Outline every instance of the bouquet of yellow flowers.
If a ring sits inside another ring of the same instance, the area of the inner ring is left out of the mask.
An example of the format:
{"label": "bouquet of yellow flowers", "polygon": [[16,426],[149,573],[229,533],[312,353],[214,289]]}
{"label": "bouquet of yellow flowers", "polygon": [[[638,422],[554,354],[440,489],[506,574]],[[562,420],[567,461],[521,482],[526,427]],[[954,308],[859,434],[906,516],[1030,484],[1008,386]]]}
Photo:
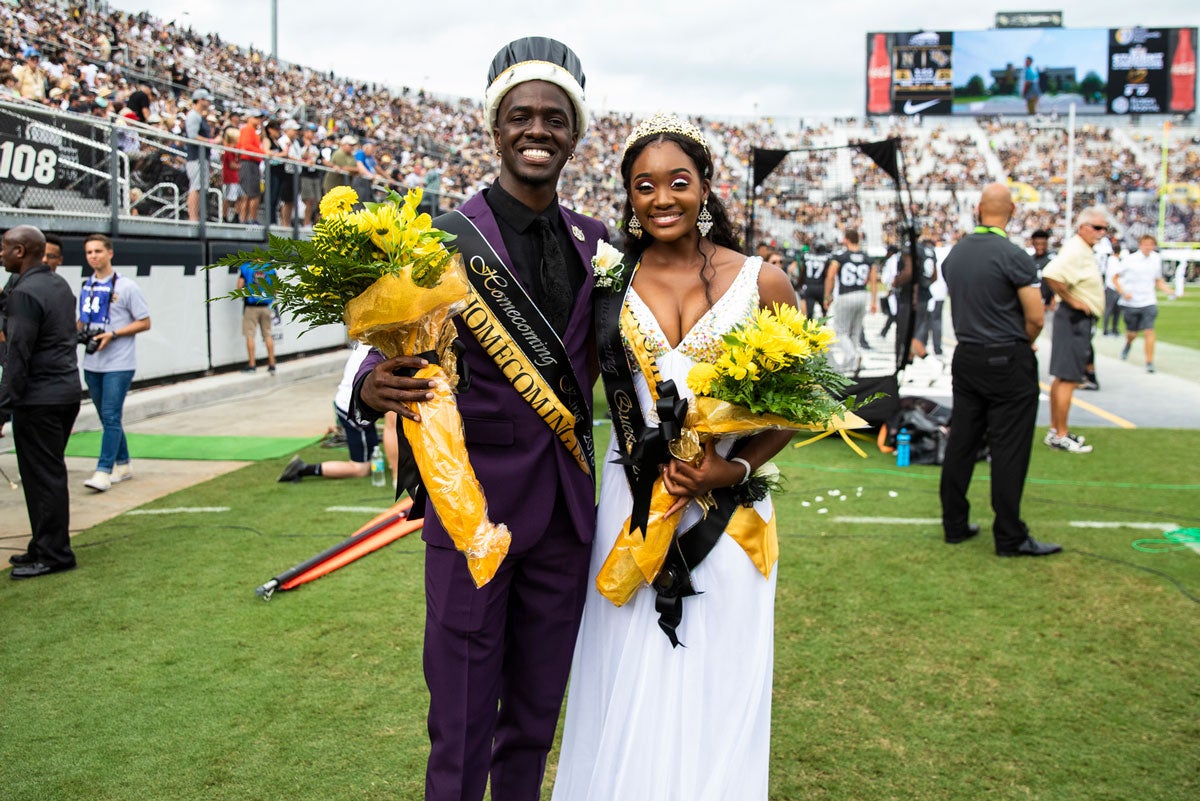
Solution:
{"label": "bouquet of yellow flowers", "polygon": [[345,322],[350,337],[374,346],[389,358],[403,354],[426,356],[430,363],[414,377],[435,381],[434,399],[420,404],[421,424],[403,418],[403,427],[430,498],[448,534],[466,557],[477,587],[490,581],[508,550],[511,537],[506,527],[488,520],[485,496],[467,457],[461,417],[453,393],[458,381],[452,317],[466,306],[471,289],[460,257],[445,246],[454,237],[433,227],[430,215],[418,211],[423,192],[417,187],[403,197],[393,191],[384,202],[359,204],[357,194],[348,187],[335,187],[320,202],[321,219],[314,228],[311,242],[272,236],[267,249],[227,256],[213,266],[237,266],[247,262],[273,267],[276,276],[265,286],[256,284],[231,292],[228,297],[273,296],[279,311],[311,326]]}
{"label": "bouquet of yellow flowers", "polygon": [[699,363],[690,370],[686,382],[696,396],[694,414],[690,416],[699,434],[724,434],[757,431],[765,428],[824,429],[831,425],[838,426],[854,420],[853,428],[866,425],[851,410],[863,405],[852,398],[843,402],[832,394],[848,387],[851,382],[829,365],[827,353],[835,337],[829,328],[804,317],[795,307],[774,305],[772,309],[760,309],[751,320],[724,336],[722,353],[714,363]]}
{"label": "bouquet of yellow flowers", "polygon": [[[807,319],[795,307],[775,305],[772,309],[760,309],[753,318],[724,336],[720,355],[713,362],[699,362],[690,369],[686,382],[695,396],[689,404],[680,435],[669,444],[670,454],[679,460],[700,463],[706,442],[714,437],[752,434],[769,429],[837,431],[845,438],[845,430],[868,426],[852,411],[875,398],[840,400],[833,395],[851,383],[829,365],[827,353],[834,336],[830,329]],[[644,582],[652,583],[661,569],[682,510],[667,514],[677,500],[666,492],[659,477],[653,486],[645,532],[633,531],[630,518],[596,579],[599,591],[617,605],[623,605]],[[777,489],[777,470],[766,464],[734,495],[739,504],[748,505],[765,497],[769,489]],[[778,544],[755,544],[759,552],[752,555],[764,575],[769,572]],[[712,497],[697,498],[708,514],[715,506]],[[730,525],[731,536],[742,526],[736,515]]]}

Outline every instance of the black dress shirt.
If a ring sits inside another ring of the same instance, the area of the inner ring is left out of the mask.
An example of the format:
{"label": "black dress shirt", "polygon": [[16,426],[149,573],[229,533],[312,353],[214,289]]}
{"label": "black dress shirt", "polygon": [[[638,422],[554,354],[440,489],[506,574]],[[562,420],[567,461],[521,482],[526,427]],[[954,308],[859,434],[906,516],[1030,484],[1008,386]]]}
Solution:
{"label": "black dress shirt", "polygon": [[534,223],[538,217],[543,217],[549,222],[564,257],[571,294],[567,308],[571,309],[586,277],[586,271],[577,250],[575,241],[563,222],[556,197],[544,211],[536,212],[523,204],[502,188],[497,181],[484,192],[486,202],[497,218],[504,245],[508,252],[515,275],[527,289],[539,307],[556,301],[545,297],[537,274],[542,257],[542,240],[539,226]]}
{"label": "black dress shirt", "polygon": [[7,317],[4,326],[8,347],[7,361],[0,384],[0,420],[8,420],[14,406],[67,404],[78,400],[81,394],[76,349],[75,298],[67,281],[44,265],[36,265],[20,276],[7,293]]}

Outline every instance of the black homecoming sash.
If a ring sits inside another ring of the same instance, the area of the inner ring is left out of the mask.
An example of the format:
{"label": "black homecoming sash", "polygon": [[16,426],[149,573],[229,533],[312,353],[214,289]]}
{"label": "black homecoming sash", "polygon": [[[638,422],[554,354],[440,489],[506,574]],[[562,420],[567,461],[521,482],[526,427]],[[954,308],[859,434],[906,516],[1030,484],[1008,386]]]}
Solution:
{"label": "black homecoming sash", "polygon": [[620,334],[620,319],[626,294],[632,281],[632,274],[625,287],[619,291],[597,290],[594,306],[594,321],[599,364],[613,427],[612,434],[616,441],[620,457],[618,461],[624,468],[631,490],[637,485],[642,466],[632,455],[645,431],[646,424],[639,405],[631,371]]}
{"label": "black homecoming sash", "polygon": [[441,216],[435,223],[437,227],[456,236],[455,245],[464,258],[467,276],[474,290],[459,318],[497,365],[505,377],[556,435],[584,473],[592,476],[594,460],[591,415],[579,381],[561,340],[492,246],[469,218],[457,211]]}
{"label": "black homecoming sash", "polygon": [[[659,398],[656,407],[661,423],[659,429],[647,426],[638,401],[631,368],[620,333],[620,320],[626,294],[632,282],[632,274],[624,289],[618,292],[600,290],[594,305],[596,338],[601,372],[619,454],[616,462],[624,467],[634,501],[630,524],[631,531],[641,530],[644,535],[653,484],[658,475],[657,467],[671,459],[667,446],[679,433],[687,410],[686,402],[679,399],[673,381],[662,382],[656,388]],[[697,593],[691,580],[691,571],[711,552],[738,507],[732,487],[712,490],[716,506],[698,523],[673,540],[663,566],[653,584],[660,627],[674,646],[680,646],[676,631],[682,620],[682,600]],[[748,441],[743,439],[734,443],[729,456],[734,456]]]}

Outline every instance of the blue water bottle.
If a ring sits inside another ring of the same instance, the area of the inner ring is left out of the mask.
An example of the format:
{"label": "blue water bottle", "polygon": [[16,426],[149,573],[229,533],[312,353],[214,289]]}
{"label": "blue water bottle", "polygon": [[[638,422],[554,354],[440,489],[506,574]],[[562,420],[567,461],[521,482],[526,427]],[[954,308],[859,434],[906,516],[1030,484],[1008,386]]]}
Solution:
{"label": "blue water bottle", "polygon": [[899,467],[906,467],[910,465],[911,447],[911,435],[906,428],[902,427],[897,434],[896,439],[896,465]]}

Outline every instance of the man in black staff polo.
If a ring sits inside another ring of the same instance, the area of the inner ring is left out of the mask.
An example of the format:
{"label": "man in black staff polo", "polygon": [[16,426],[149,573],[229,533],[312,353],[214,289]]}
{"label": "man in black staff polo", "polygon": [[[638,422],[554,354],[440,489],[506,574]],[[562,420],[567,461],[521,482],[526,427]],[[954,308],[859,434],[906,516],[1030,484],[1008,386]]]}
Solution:
{"label": "man in black staff polo", "polygon": [[10,418],[13,422],[13,434],[32,533],[26,552],[10,557],[13,579],[34,578],[75,568],[76,562],[69,540],[69,495],[64,451],[80,406],[80,390],[76,351],[75,298],[68,283],[45,264],[46,237],[36,228],[23,224],[7,231],[0,242],[0,257],[7,271],[18,275],[9,292],[4,332],[10,350],[0,384],[0,435]]}
{"label": "man in black staff polo", "polygon": [[978,209],[979,226],[952,249],[942,267],[951,303],[952,319],[958,343],[952,361],[953,411],[950,434],[941,475],[940,492],[945,542],[959,544],[979,533],[979,526],[970,523],[967,494],[977,456],[986,436],[991,452],[991,500],[994,513],[993,532],[996,553],[1001,556],[1041,556],[1060,552],[1062,547],[1033,539],[1020,515],[1020,503],[1031,454],[1038,402],[1038,368],[1032,344],[1043,327],[1044,313],[1036,269],[1030,255],[1009,241],[1005,229],[1014,209],[1008,186],[997,182],[984,188]]}

